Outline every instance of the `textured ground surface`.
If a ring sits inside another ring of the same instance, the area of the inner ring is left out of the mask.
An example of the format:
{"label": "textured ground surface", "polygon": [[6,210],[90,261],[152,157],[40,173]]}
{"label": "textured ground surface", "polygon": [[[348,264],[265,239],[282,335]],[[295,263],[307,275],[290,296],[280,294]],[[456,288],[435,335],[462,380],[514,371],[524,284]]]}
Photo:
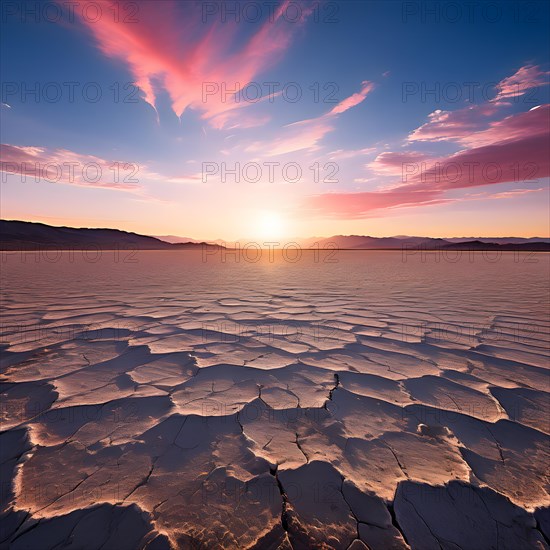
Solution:
{"label": "textured ground surface", "polygon": [[549,455],[550,409],[548,287],[549,256],[487,258],[480,254],[453,262],[433,256],[403,258],[399,252],[340,252],[331,264],[308,252],[296,263],[264,257],[257,264],[211,257],[205,262],[194,252],[142,252],[129,258],[105,252],[97,263],[65,254],[59,261],[9,253],[2,263],[1,496],[1,547],[14,549],[325,548],[507,549],[547,548],[550,537]]}

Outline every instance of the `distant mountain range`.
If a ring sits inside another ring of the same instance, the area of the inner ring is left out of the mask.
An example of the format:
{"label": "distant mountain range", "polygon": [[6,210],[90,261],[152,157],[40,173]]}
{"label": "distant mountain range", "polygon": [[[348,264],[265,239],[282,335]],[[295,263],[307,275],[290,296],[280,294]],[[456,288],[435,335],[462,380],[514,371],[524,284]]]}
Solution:
{"label": "distant mountain range", "polygon": [[300,243],[302,247],[318,247],[322,248],[333,247],[340,249],[400,249],[407,248],[428,249],[471,250],[492,250],[496,249],[511,250],[550,251],[550,240],[536,237],[532,238],[519,238],[515,237],[505,238],[487,238],[483,237],[473,238],[448,238],[444,239],[438,238],[407,236],[383,237],[374,237],[353,235],[349,236],[340,235],[327,238],[312,238],[305,240]]}
{"label": "distant mountain range", "polygon": [[[206,241],[203,241],[187,237],[182,237],[171,235],[164,236],[152,236],[152,237],[165,242],[173,244],[190,243],[201,243]],[[220,244],[216,240],[210,244]]]}
{"label": "distant mountain range", "polygon": [[61,250],[94,247],[103,250],[177,250],[182,249],[201,250],[204,245],[210,248],[222,248],[218,245],[194,242],[172,244],[156,238],[115,229],[96,229],[84,228],[56,227],[40,223],[4,220],[0,220],[0,250],[35,250],[44,248]]}
{"label": "distant mountain range", "polygon": [[[0,250],[28,250],[44,248],[53,249],[74,249],[92,247],[98,247],[104,250],[113,249],[166,250],[214,248],[233,247],[237,244],[218,240],[207,243],[188,238],[174,236],[154,237],[113,229],[101,229],[56,227],[40,223],[20,221],[0,220]],[[444,249],[453,250],[505,250],[550,251],[550,240],[536,237],[530,238],[507,237],[489,238],[482,237],[472,238],[461,237],[444,239],[412,236],[377,237],[355,235],[339,235],[327,238],[295,239],[297,243],[304,248],[332,248],[352,250],[374,249],[379,250],[400,250],[406,248],[432,250]],[[246,244],[248,240],[242,239],[240,245]]]}

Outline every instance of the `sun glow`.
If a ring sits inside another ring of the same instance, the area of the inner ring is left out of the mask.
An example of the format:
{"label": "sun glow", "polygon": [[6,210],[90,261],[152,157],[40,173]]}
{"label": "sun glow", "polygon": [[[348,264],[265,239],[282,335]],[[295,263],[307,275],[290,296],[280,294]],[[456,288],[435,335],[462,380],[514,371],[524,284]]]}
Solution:
{"label": "sun glow", "polygon": [[277,213],[270,211],[264,211],[259,214],[258,220],[258,224],[256,232],[259,238],[270,241],[273,241],[281,238],[284,233],[284,222],[281,216]]}

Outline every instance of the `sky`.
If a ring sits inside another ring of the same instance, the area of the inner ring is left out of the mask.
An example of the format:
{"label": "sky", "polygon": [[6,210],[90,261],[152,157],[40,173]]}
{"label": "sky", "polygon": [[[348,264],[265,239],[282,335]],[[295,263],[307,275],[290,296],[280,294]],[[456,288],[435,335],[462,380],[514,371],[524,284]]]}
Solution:
{"label": "sky", "polygon": [[152,235],[176,235],[199,239],[283,239],[352,234],[377,236],[418,235],[439,237],[478,236],[549,237],[550,115],[550,2],[530,1],[341,1],[179,2],[174,0],[125,2],[4,1],[1,5],[1,217],[77,227],[110,227]]}

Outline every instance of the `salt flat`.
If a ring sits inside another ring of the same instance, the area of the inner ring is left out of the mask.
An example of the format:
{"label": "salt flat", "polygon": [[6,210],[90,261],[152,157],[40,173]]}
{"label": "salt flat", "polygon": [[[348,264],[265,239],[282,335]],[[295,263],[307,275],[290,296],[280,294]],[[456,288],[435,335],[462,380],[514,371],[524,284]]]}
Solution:
{"label": "salt flat", "polygon": [[2,404],[1,415],[2,547],[17,549],[318,548],[519,549],[550,547],[549,458],[550,410],[548,277],[550,256],[543,253],[525,258],[509,252],[496,259],[477,252],[454,261],[432,254],[403,257],[399,251],[339,251],[334,264],[306,251],[298,262],[288,262],[278,253],[254,263],[189,251],[141,251],[129,263],[107,251],[96,261],[66,251],[57,258],[11,252],[2,257]]}

